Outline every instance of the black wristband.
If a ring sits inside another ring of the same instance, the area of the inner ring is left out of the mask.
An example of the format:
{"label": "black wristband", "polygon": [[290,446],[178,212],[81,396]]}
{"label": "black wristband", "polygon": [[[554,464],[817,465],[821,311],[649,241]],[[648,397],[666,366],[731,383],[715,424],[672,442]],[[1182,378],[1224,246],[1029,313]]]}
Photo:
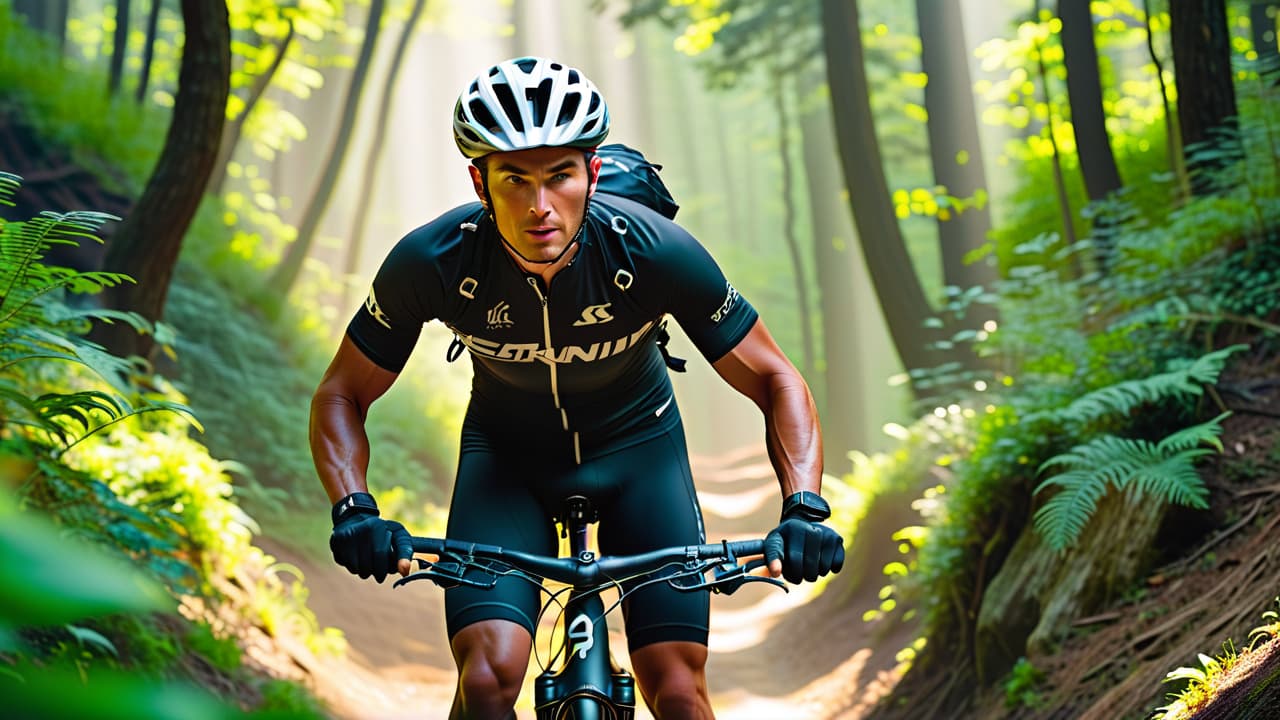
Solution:
{"label": "black wristband", "polygon": [[341,519],[353,513],[380,515],[380,512],[372,495],[364,492],[358,492],[347,495],[335,504],[332,509],[332,520],[335,527]]}
{"label": "black wristband", "polygon": [[781,519],[785,520],[797,517],[812,522],[822,522],[831,516],[830,505],[817,493],[809,491],[799,491],[789,496],[784,500]]}

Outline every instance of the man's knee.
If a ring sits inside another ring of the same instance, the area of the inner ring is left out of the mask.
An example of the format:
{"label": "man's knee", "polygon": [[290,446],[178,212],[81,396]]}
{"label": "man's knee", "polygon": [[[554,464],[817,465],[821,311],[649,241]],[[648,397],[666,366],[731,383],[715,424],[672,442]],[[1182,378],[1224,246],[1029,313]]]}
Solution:
{"label": "man's knee", "polygon": [[631,654],[632,662],[642,694],[653,711],[659,718],[711,718],[711,712],[705,672],[707,648],[701,644],[688,642],[663,642],[642,647]]}
{"label": "man's knee", "polygon": [[520,692],[526,672],[532,639],[522,626],[502,620],[476,622],[460,630],[452,640],[453,653],[459,672],[459,689],[463,705],[470,710],[479,710],[482,706],[487,717],[496,708],[513,706]]}

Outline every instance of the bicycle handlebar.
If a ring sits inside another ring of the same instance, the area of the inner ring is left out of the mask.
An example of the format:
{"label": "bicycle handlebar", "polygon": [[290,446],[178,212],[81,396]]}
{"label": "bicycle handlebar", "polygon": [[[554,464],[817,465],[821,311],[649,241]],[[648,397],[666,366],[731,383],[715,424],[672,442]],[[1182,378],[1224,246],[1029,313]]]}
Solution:
{"label": "bicycle handlebar", "polygon": [[414,552],[440,556],[449,555],[497,561],[542,578],[578,587],[593,587],[618,578],[651,572],[672,563],[721,560],[730,561],[742,556],[756,556],[764,554],[764,540],[760,539],[685,546],[675,546],[629,556],[615,556],[576,558],[556,558],[531,554],[495,546],[447,539],[412,537]]}

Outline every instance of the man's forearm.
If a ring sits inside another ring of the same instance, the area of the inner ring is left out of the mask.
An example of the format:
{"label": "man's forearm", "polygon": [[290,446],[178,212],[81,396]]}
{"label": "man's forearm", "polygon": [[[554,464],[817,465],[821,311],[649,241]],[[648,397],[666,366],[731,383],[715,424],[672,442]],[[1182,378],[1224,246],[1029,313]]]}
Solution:
{"label": "man's forearm", "polygon": [[362,413],[354,400],[340,395],[318,392],[312,400],[309,430],[309,439],[314,465],[331,502],[335,503],[353,492],[368,492],[367,477],[370,450]]}
{"label": "man's forearm", "polygon": [[770,391],[770,402],[765,414],[766,442],[769,458],[780,483],[783,498],[802,490],[820,493],[822,470],[822,438],[816,410],[811,394],[802,380],[797,377],[791,380],[778,382]]}

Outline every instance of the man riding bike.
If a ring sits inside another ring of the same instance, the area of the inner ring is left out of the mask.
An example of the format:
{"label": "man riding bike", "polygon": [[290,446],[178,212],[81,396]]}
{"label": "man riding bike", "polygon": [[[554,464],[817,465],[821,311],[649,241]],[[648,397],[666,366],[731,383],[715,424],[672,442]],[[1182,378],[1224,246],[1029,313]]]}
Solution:
{"label": "man riding bike", "polygon": [[[754,308],[730,285],[705,249],[681,227],[641,203],[595,191],[602,161],[594,152],[609,132],[610,116],[602,95],[583,72],[549,59],[525,56],[489,67],[464,88],[454,107],[454,137],[469,166],[478,201],[464,205],[409,233],[389,252],[312,400],[310,440],[317,471],[334,506],[331,546],[336,562],[363,578],[410,572],[408,535],[400,524],[380,517],[366,480],[369,446],[363,423],[370,404],[393,385],[427,320],[439,319],[456,334],[454,353],[469,349],[474,370],[447,530],[447,537],[545,554],[557,551],[553,517],[566,495],[585,494],[600,513],[599,549],[605,554],[629,554],[677,544],[705,543],[681,422],[669,377],[663,317],[672,315],[702,354],[731,386],[754,401],[764,414],[767,446],[783,497],[781,523],[769,535],[769,572],[795,583],[839,570],[843,561],[842,539],[822,523],[830,511],[820,496],[822,435],[808,386],[774,342]],[[516,578],[502,578],[492,590],[461,586],[446,590],[446,623],[460,678],[450,718],[510,718],[526,672],[539,605],[538,590]],[[658,718],[712,718],[706,679],[709,597],[656,583],[638,589],[623,606],[630,657],[642,695]]]}

